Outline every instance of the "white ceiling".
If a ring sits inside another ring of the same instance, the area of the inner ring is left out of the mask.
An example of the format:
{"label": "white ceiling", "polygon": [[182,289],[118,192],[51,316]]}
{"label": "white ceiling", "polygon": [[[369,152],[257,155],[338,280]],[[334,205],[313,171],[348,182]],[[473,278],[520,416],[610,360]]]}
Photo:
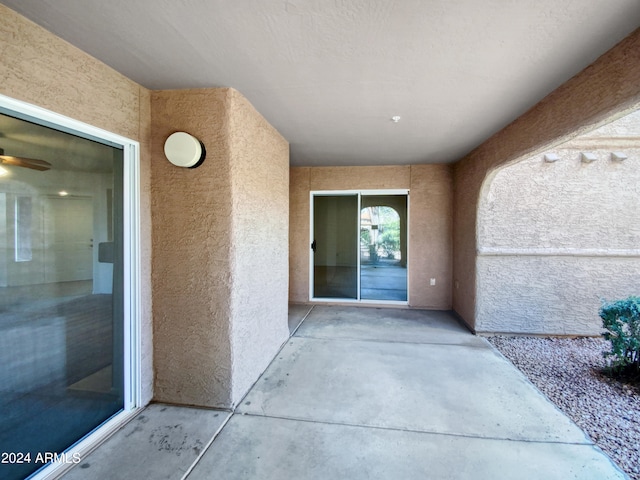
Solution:
{"label": "white ceiling", "polygon": [[[150,89],[229,86],[238,89],[290,143],[292,165],[368,165],[454,162],[513,120],[640,26],[640,0],[185,0],[0,0],[5,4]],[[402,116],[399,123],[390,121],[393,115]]]}

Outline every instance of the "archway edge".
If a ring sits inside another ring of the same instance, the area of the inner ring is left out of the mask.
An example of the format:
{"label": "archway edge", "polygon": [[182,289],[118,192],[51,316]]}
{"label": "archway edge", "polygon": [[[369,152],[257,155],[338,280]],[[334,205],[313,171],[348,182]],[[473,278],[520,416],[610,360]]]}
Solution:
{"label": "archway edge", "polygon": [[475,331],[476,311],[476,293],[478,210],[484,185],[491,180],[498,170],[527,157],[541,153],[640,108],[640,83],[636,82],[640,76],[640,28],[631,34],[585,69],[562,85],[509,125],[498,132],[455,164],[453,168],[454,207],[453,220],[453,309],[471,329]]}
{"label": "archway edge", "polygon": [[[408,195],[404,194],[396,194],[394,195],[383,195],[363,196],[361,203],[361,215],[363,209],[378,206],[391,208],[396,214],[399,220],[400,234],[400,244],[401,258],[400,265],[406,268],[408,263],[408,227],[407,223],[408,217]],[[385,201],[378,200],[381,198],[386,198]]]}

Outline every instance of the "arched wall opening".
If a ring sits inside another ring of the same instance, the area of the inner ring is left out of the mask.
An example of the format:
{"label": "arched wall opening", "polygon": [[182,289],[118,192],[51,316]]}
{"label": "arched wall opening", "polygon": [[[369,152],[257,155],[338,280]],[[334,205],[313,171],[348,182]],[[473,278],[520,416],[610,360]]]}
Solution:
{"label": "arched wall opening", "polygon": [[[406,197],[398,196],[366,196],[362,198],[361,209],[361,219],[365,209],[380,207],[385,207],[391,210],[396,214],[392,216],[397,220],[397,242],[393,238],[391,242],[385,242],[382,237],[386,232],[379,232],[381,237],[376,244],[382,247],[390,259],[397,260],[398,265],[406,268],[408,255],[407,246],[407,206]],[[360,227],[364,226],[364,221]]]}
{"label": "arched wall opening", "polygon": [[640,47],[640,28],[585,69],[548,95],[532,108],[494,135],[453,165],[452,274],[452,305],[455,312],[472,330],[477,331],[476,313],[478,285],[476,279],[478,209],[481,189],[491,171],[527,157],[540,154],[640,108],[640,85],[637,80],[640,73],[640,60],[637,53]]}
{"label": "arched wall opening", "polygon": [[640,281],[640,127],[640,110],[540,154],[530,156],[490,172],[483,183],[478,206],[476,276],[476,332],[494,332],[557,335],[599,335],[601,331],[598,310],[603,299],[612,300],[638,293]]}

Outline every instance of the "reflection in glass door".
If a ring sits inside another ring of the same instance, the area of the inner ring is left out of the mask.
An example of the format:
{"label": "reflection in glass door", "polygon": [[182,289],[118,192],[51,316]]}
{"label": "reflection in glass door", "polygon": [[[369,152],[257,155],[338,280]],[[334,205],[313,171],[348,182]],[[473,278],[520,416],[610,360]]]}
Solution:
{"label": "reflection in glass door", "polygon": [[312,192],[312,284],[311,299],[324,299],[407,303],[407,269],[408,247],[407,237],[408,195],[406,191],[400,193],[383,191],[366,192]]}
{"label": "reflection in glass door", "polygon": [[0,479],[21,479],[44,466],[42,452],[61,453],[124,408],[123,203],[123,150],[9,116],[0,114],[0,146],[11,159],[0,164],[0,369],[0,451],[28,454],[31,462],[0,465]]}
{"label": "reflection in glass door", "polygon": [[407,238],[406,234],[407,204],[407,195],[361,195],[360,224],[360,298],[364,300],[407,301]]}
{"label": "reflection in glass door", "polygon": [[357,253],[358,231],[358,225],[353,220],[358,215],[358,194],[348,195],[318,195],[314,197],[313,209],[313,240],[311,246],[313,253],[313,298],[357,299],[358,287],[358,257]]}

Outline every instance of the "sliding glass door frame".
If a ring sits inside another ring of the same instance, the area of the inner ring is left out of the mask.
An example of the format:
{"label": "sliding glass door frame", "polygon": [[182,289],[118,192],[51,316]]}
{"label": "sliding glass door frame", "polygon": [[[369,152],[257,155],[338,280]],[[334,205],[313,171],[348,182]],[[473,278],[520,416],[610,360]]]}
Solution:
{"label": "sliding glass door frame", "polygon": [[[377,189],[375,190],[319,190],[310,192],[310,201],[309,254],[309,298],[311,302],[334,303],[378,304],[399,305],[405,306],[409,304],[409,269],[410,247],[409,235],[410,203],[409,189]],[[407,301],[383,300],[370,300],[361,298],[361,266],[360,243],[362,196],[372,196],[373,195],[406,195],[407,202],[406,225],[406,230],[405,234],[407,239]],[[312,244],[315,240],[314,223],[314,202],[315,198],[321,196],[357,196],[357,217],[353,220],[357,222],[357,231],[358,233],[354,247],[357,253],[357,295],[355,299],[349,298],[339,298],[315,297],[314,294],[314,252]]]}
{"label": "sliding glass door frame", "polygon": [[[124,237],[123,241],[124,263],[124,406],[123,410],[112,417],[66,450],[66,458],[84,458],[97,446],[133,417],[141,407],[141,364],[140,297],[140,179],[140,147],[138,142],[56,113],[0,94],[0,113],[18,118],[118,148],[123,150],[123,217]],[[32,480],[54,479],[74,464],[54,462],[31,476]]]}

